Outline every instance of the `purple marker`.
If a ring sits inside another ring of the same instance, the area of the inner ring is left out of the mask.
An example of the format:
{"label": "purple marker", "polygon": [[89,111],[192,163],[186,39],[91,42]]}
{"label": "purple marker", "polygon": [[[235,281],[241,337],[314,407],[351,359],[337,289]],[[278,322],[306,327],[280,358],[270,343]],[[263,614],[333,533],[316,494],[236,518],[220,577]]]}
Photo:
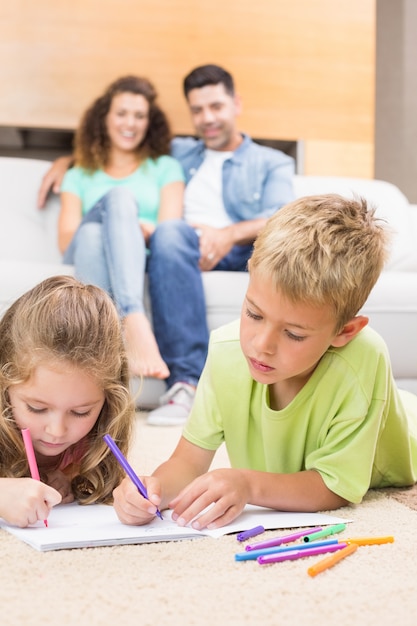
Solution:
{"label": "purple marker", "polygon": [[250,529],[240,532],[236,537],[238,541],[243,541],[250,538],[258,535],[264,532],[265,532],[265,528],[260,525]]}
{"label": "purple marker", "polygon": [[258,542],[254,544],[247,545],[245,549],[249,551],[272,547],[280,545],[283,543],[289,543],[307,535],[317,532],[321,531],[323,527],[313,527],[315,528],[305,529],[292,534],[280,537],[276,537],[266,541]]}
{"label": "purple marker", "polygon": [[294,550],[292,552],[259,556],[257,560],[259,564],[266,564],[285,561],[286,560],[294,560],[305,557],[319,555],[328,552],[334,552],[346,547],[347,547],[348,543],[339,543],[335,544],[312,548],[309,550]]}
{"label": "purple marker", "polygon": [[[130,478],[137,488],[139,492],[145,499],[149,500],[146,488],[134,471],[120,450],[117,445],[109,434],[106,434],[103,438],[106,443],[120,464],[126,472]],[[157,508],[156,515],[162,520],[163,518],[161,512]]]}
{"label": "purple marker", "polygon": [[[285,553],[296,550],[312,549],[312,544],[301,543],[279,546],[250,551],[246,551],[235,554],[235,561],[241,561],[256,560],[260,556],[268,555],[272,554]],[[336,539],[330,539],[332,540],[316,541],[313,547],[316,547],[330,545],[335,545],[340,542]]]}

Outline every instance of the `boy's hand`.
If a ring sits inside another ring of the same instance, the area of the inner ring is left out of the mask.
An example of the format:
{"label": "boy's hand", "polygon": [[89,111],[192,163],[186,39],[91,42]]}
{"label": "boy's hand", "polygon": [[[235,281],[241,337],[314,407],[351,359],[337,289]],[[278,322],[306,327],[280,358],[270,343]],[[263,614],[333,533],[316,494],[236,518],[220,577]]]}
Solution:
{"label": "boy's hand", "polygon": [[[233,521],[242,511],[249,499],[249,484],[242,471],[234,469],[219,469],[208,472],[197,478],[181,491],[168,505],[173,509],[172,517],[179,525],[184,526],[192,521],[191,526],[198,530],[205,528],[214,529],[225,525]],[[207,511],[203,511],[208,507],[210,507]]]}
{"label": "boy's hand", "polygon": [[145,499],[138,491],[136,487],[127,476],[122,482],[113,492],[115,510],[121,522],[130,525],[142,525],[148,523],[154,519],[157,509],[161,503],[160,488],[160,484],[157,478],[151,477],[141,478],[141,479],[147,490],[149,496],[149,500]]}
{"label": "boy's hand", "polygon": [[51,508],[61,502],[61,494],[52,487],[31,478],[2,478],[0,481],[0,516],[3,517],[8,524],[14,525],[22,528],[35,523],[39,520],[47,519]]}

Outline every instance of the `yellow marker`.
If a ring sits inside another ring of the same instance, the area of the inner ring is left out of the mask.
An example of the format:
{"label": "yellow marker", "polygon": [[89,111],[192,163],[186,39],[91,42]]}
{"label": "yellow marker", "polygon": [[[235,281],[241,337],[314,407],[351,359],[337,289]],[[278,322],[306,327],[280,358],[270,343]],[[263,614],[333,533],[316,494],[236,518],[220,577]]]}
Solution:
{"label": "yellow marker", "polygon": [[385,537],[379,537],[359,538],[355,538],[343,539],[343,542],[350,544],[355,544],[359,546],[371,545],[375,545],[394,542],[394,536],[387,536]]}
{"label": "yellow marker", "polygon": [[351,543],[346,547],[334,553],[333,555],[322,560],[317,563],[309,568],[308,567],[307,573],[311,576],[315,576],[325,570],[331,567],[344,558],[348,556],[354,552],[358,549],[358,545],[355,543]]}

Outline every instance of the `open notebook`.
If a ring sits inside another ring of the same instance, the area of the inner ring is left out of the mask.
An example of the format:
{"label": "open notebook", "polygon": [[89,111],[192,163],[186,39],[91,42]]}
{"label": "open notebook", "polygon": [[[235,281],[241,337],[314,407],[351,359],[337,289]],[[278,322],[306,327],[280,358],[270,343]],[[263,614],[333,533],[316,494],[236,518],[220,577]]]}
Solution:
{"label": "open notebook", "polygon": [[163,511],[163,520],[156,518],[149,524],[142,526],[127,526],[120,522],[112,506],[95,504],[82,507],[76,503],[55,506],[48,517],[48,528],[41,522],[23,529],[8,525],[0,517],[0,527],[14,535],[34,548],[41,551],[126,544],[136,544],[187,539],[208,536],[216,538],[227,534],[247,530],[261,524],[266,529],[278,529],[328,525],[350,521],[326,514],[281,512],[248,505],[240,516],[230,524],[219,529],[198,531],[188,527],[180,527],[171,520],[170,511]]}

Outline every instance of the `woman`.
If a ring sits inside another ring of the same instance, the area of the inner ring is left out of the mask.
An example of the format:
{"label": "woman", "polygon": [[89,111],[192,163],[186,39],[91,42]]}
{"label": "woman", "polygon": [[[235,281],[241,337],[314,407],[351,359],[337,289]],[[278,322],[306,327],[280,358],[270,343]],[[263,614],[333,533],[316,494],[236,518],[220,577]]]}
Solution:
{"label": "woman", "polygon": [[158,222],[182,217],[183,207],[184,176],[180,164],[169,155],[171,135],[167,118],[156,103],[156,93],[152,84],[146,79],[128,75],[117,80],[108,87],[102,96],[96,99],[83,116],[75,137],[75,166],[66,173],[62,186],[59,226],[59,246],[64,255],[64,262],[74,264],[77,277],[84,282],[98,285],[110,293],[124,322],[124,334],[131,375],[167,378],[169,371],[161,356],[149,322],[145,314],[143,298],[148,241]]}

